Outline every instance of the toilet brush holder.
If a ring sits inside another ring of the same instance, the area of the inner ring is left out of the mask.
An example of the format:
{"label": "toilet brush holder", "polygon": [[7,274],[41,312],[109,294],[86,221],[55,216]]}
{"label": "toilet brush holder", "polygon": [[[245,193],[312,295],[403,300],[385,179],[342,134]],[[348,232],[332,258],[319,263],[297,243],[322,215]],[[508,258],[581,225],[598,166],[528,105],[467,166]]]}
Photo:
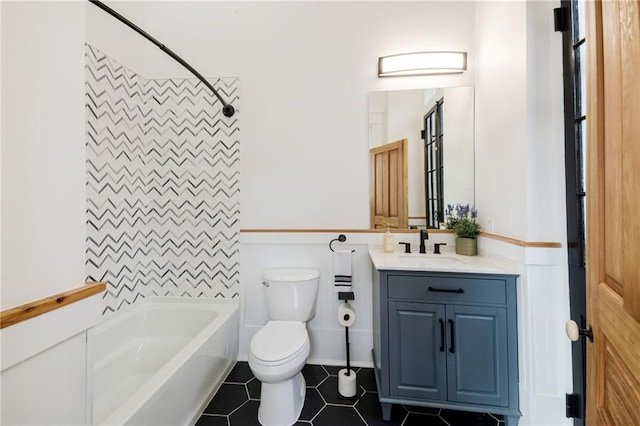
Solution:
{"label": "toilet brush holder", "polygon": [[339,396],[343,399],[351,399],[356,398],[357,390],[357,376],[354,370],[345,368],[338,371],[338,390]]}

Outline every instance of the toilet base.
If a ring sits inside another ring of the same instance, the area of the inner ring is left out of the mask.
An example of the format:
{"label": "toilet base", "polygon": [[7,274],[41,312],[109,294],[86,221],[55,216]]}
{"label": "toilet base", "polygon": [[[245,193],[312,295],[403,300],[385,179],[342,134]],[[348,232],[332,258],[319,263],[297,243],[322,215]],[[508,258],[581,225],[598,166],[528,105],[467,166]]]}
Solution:
{"label": "toilet base", "polygon": [[261,399],[258,414],[258,419],[261,425],[266,426],[291,426],[297,421],[301,413],[304,403],[306,388],[305,380],[301,372],[290,379],[277,383],[261,383]]}

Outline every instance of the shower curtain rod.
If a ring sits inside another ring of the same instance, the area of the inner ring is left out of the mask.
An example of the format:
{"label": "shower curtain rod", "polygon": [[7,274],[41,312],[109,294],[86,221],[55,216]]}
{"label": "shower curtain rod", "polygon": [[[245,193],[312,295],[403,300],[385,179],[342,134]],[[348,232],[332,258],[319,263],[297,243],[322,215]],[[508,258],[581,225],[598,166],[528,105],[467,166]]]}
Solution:
{"label": "shower curtain rod", "polygon": [[190,65],[175,53],[139,27],[117,12],[98,0],[87,0],[125,24],[151,42],[193,74],[206,86],[210,89],[223,105],[222,111],[224,116],[229,117],[233,116],[235,112],[234,107],[225,101],[214,87],[199,73]]}

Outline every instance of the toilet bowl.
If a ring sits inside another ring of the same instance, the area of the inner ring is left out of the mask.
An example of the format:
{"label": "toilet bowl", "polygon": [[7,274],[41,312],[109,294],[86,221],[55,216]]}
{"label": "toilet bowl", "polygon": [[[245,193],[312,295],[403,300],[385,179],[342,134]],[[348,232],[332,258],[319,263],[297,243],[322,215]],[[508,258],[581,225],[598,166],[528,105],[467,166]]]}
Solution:
{"label": "toilet bowl", "polygon": [[306,328],[302,322],[276,321],[271,321],[252,338],[250,349],[250,356],[251,364],[255,367],[254,374],[256,378],[262,382],[279,382],[289,378],[303,367],[310,350],[310,344]]}
{"label": "toilet bowl", "polygon": [[302,322],[271,321],[258,332],[251,341],[249,355],[249,365],[254,375],[261,383],[261,401],[258,413],[258,419],[263,426],[288,426],[295,423],[299,417],[303,406],[306,389],[305,381],[301,373],[310,351],[310,345],[306,328]]}
{"label": "toilet bowl", "polygon": [[255,376],[261,383],[261,399],[258,414],[258,421],[264,426],[291,426],[298,420],[304,404],[306,385],[301,371],[310,353],[310,343],[305,322],[314,316],[319,274],[318,270],[296,269],[267,270],[263,275],[263,280],[267,309],[271,320],[252,337],[249,350],[249,366]]}

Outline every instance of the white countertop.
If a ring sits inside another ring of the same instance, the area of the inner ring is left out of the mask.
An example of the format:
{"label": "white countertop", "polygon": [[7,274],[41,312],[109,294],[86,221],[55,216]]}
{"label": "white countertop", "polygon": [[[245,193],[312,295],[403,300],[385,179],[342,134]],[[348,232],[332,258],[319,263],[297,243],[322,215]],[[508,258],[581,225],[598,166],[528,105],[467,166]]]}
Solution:
{"label": "white countertop", "polygon": [[444,252],[441,254],[435,254],[431,252],[426,254],[420,254],[416,252],[410,254],[406,254],[400,251],[388,254],[383,252],[380,247],[369,246],[369,254],[374,266],[378,270],[423,271],[455,272],[464,273],[510,274],[515,275],[519,274],[517,264],[510,260],[496,256],[470,256],[458,255],[452,252]]}

